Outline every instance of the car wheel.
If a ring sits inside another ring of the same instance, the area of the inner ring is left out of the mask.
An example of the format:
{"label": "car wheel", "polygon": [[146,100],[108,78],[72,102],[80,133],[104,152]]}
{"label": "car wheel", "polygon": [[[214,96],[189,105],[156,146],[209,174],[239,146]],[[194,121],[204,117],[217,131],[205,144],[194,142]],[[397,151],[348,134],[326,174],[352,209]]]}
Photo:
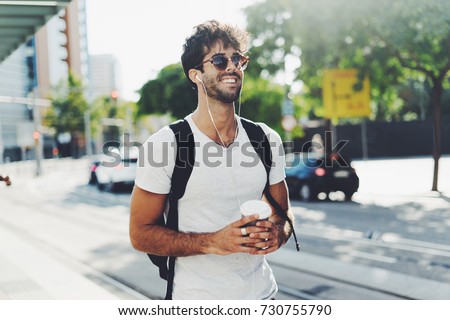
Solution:
{"label": "car wheel", "polygon": [[304,201],[310,201],[314,200],[315,196],[314,191],[313,193],[312,187],[308,184],[303,184],[300,188],[299,193],[300,199]]}
{"label": "car wheel", "polygon": [[352,197],[354,193],[355,192],[346,192],[345,195],[345,201],[351,201]]}
{"label": "car wheel", "polygon": [[110,181],[106,183],[100,183],[98,182],[97,186],[100,191],[113,192],[116,190],[116,186],[114,182],[112,181]]}
{"label": "car wheel", "polygon": [[92,173],[89,180],[88,184],[91,185],[96,185],[98,182],[97,178],[95,174],[96,173]]}
{"label": "car wheel", "polygon": [[106,187],[105,190],[109,192],[115,192],[116,190],[116,186],[114,182],[112,181],[110,181],[107,185],[106,183]]}
{"label": "car wheel", "polygon": [[103,191],[105,191],[107,184],[101,183],[99,183],[97,184],[98,190]]}

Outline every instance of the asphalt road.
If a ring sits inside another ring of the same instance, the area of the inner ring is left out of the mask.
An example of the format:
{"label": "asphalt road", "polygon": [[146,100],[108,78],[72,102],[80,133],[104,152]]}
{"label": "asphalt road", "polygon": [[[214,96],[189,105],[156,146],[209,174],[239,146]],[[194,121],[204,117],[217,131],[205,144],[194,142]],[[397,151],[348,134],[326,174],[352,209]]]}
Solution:
{"label": "asphalt road", "polygon": [[[413,159],[355,162],[361,181],[361,189],[354,197],[353,202],[327,201],[312,203],[292,202],[303,252],[354,265],[373,267],[431,280],[450,282],[450,218],[448,186],[443,183],[443,193],[430,193],[426,169],[431,159]],[[128,218],[129,192],[111,193],[100,192],[95,187],[87,185],[89,160],[62,160],[45,163],[43,176],[33,177],[33,163],[3,167],[2,172],[9,171],[13,178],[13,187],[0,186],[2,202],[15,209],[0,213],[0,222],[28,239],[48,248],[73,264],[82,264],[143,293],[150,298],[159,298],[164,290],[164,284],[152,270],[146,256],[133,250],[128,241]],[[274,264],[273,268],[279,280],[282,299],[392,299],[400,297],[391,294],[342,282],[303,270]],[[441,174],[447,174],[450,167],[450,158],[441,162]],[[421,174],[412,174],[415,168],[422,168]],[[291,250],[294,245],[288,244],[285,250]],[[414,175],[414,184],[408,179]]]}

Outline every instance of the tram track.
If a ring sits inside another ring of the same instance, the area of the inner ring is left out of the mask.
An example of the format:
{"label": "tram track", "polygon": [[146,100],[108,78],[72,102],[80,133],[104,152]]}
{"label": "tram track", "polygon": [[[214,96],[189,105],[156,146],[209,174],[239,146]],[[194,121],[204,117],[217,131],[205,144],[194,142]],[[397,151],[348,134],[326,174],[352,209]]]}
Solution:
{"label": "tram track", "polygon": [[[94,187],[83,184],[72,183],[76,187],[59,192],[56,187],[46,190],[38,189],[43,181],[32,187],[36,189],[31,197],[23,198],[24,189],[17,188],[17,194],[9,201],[25,207],[32,215],[25,215],[15,224],[22,227],[22,222],[26,222],[28,227],[40,228],[25,220],[33,216],[42,228],[46,227],[45,223],[40,224],[40,218],[61,227],[71,226],[73,230],[65,234],[75,234],[79,230],[81,234],[92,233],[100,244],[79,243],[75,252],[64,252],[69,247],[76,247],[71,243],[59,243],[54,241],[55,236],[41,232],[34,234],[59,251],[112,279],[120,286],[122,285],[142,294],[146,298],[153,299],[161,297],[151,291],[148,284],[130,278],[126,275],[108,267],[108,262],[112,267],[115,262],[113,255],[107,256],[105,262],[98,263],[103,257],[94,256],[103,249],[102,244],[108,244],[107,248],[112,248],[121,254],[122,260],[130,265],[136,263],[134,259],[138,254],[132,253],[133,259],[124,258],[123,253],[128,254],[124,239],[119,242],[109,242],[127,234],[117,226],[126,226],[128,219],[124,207],[128,206],[129,194],[119,194],[100,192]],[[279,299],[289,299],[310,300],[375,298],[365,295],[358,295],[358,292],[372,293],[376,296],[388,295],[388,299],[422,298],[408,293],[404,295],[398,290],[383,287],[384,283],[380,283],[377,290],[374,277],[370,283],[352,281],[351,277],[344,278],[341,274],[331,274],[333,270],[318,272],[317,267],[323,264],[320,259],[324,258],[321,252],[314,247],[304,249],[313,253],[319,259],[316,265],[312,264],[305,269],[304,252],[287,259],[268,259],[276,274],[276,278],[279,284]],[[347,228],[341,228],[324,219],[317,223],[299,219],[298,232],[303,240],[314,239],[323,240],[322,246],[330,246],[332,252],[333,246],[329,243],[344,242],[349,247],[353,246],[353,251],[340,251],[341,257],[353,252],[355,259],[369,259],[371,252],[366,252],[365,248],[389,250],[396,253],[407,252],[417,256],[422,255],[442,258],[441,261],[432,261],[434,265],[443,266],[449,256],[450,250],[448,245],[403,238],[401,234],[377,233],[376,226],[371,234],[362,231],[352,230],[356,223]],[[325,218],[333,209],[322,203],[318,211]],[[146,265],[150,262],[146,260],[137,265],[148,271],[153,267]],[[373,256],[388,257],[382,252],[372,252]],[[292,259],[294,266],[286,266],[283,262]],[[357,265],[361,260],[348,261],[348,265]],[[278,251],[289,250],[290,244]],[[340,259],[329,256],[327,261]],[[56,197],[52,197],[54,189],[57,191]],[[403,280],[407,281],[408,275],[405,274]],[[351,291],[355,291],[356,295],[351,296]],[[22,215],[16,213],[17,219]],[[45,216],[54,218],[46,220]],[[346,218],[339,215],[340,220]],[[362,220],[366,215],[360,215]],[[25,234],[30,230],[23,230]],[[433,293],[434,288],[428,290]],[[35,214],[41,212],[42,216]],[[105,280],[105,285],[110,281]]]}
{"label": "tram track", "polygon": [[[50,241],[50,238],[42,238],[38,233],[30,232],[26,226],[9,221],[1,221],[9,228],[34,245],[44,249],[45,252],[58,259],[85,276],[92,280],[99,285],[113,292],[124,299],[162,299],[161,290],[155,290],[155,283],[159,280],[164,285],[159,279],[152,283],[147,278],[146,282],[138,281],[130,277],[130,273],[117,272],[107,267],[108,263],[103,263],[99,264],[95,261],[91,261],[71,251],[66,250],[67,244],[63,242]],[[276,275],[279,285],[279,293],[276,299],[291,300],[315,300],[332,299],[328,296],[318,295],[313,292],[320,286],[314,285],[309,291],[300,289],[293,285],[295,282],[285,282],[282,278]],[[293,279],[299,277],[299,270],[293,269],[282,265],[278,265],[271,262],[274,267],[275,272],[283,274],[290,274]],[[153,267],[147,259],[140,259],[135,262],[138,264],[137,269],[146,270],[147,273],[157,273]],[[339,282],[335,279],[332,285],[320,285],[321,288],[331,287],[336,288],[336,300],[339,296]],[[71,224],[76,223],[78,227],[84,229],[86,225],[85,221],[79,221],[70,216],[69,220]],[[125,256],[121,255],[124,260],[130,260],[134,257],[139,257],[140,253],[130,252]],[[68,218],[65,214],[60,214],[61,222]],[[315,281],[318,283],[330,282],[320,279]],[[275,269],[282,267],[281,272]],[[346,296],[349,298],[355,298],[356,296]],[[45,220],[44,215],[39,218]],[[109,261],[113,257],[107,257]],[[53,213],[48,216],[54,216]],[[312,275],[306,275],[310,278]],[[158,278],[156,274],[154,278]]]}
{"label": "tram track", "polygon": [[[366,233],[338,228],[330,226],[320,226],[304,223],[301,226],[301,234],[305,236],[324,239],[333,241],[333,240],[350,242],[360,244],[379,247],[413,252],[422,254],[426,254],[450,258],[450,245],[441,244],[404,238],[398,235],[391,233],[384,233],[373,231],[370,233]],[[373,235],[376,232],[377,234],[374,238]]]}

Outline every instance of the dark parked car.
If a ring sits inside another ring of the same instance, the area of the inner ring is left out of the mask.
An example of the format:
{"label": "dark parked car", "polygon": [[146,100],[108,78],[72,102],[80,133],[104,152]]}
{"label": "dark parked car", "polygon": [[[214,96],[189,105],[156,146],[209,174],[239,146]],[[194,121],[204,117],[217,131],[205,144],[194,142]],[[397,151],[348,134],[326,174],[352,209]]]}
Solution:
{"label": "dark parked car", "polygon": [[327,156],[316,156],[306,153],[296,153],[287,157],[288,161],[286,172],[286,181],[292,198],[298,198],[304,201],[310,201],[317,200],[319,194],[324,193],[328,196],[330,192],[341,191],[345,196],[345,200],[350,201],[353,195],[359,189],[359,178],[350,163],[350,160],[343,159],[337,154],[331,154]]}

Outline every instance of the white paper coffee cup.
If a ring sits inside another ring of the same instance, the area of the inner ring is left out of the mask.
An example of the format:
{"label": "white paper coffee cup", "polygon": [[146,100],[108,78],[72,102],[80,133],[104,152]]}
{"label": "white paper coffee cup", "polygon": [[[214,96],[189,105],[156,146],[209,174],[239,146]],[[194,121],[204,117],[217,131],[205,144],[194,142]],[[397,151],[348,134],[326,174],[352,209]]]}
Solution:
{"label": "white paper coffee cup", "polygon": [[[240,207],[240,211],[242,216],[245,217],[251,215],[257,214],[259,215],[259,219],[257,220],[267,220],[270,216],[272,212],[271,207],[265,202],[261,200],[251,200],[244,202]],[[256,221],[253,222],[245,225],[245,226],[254,225],[256,224]]]}

